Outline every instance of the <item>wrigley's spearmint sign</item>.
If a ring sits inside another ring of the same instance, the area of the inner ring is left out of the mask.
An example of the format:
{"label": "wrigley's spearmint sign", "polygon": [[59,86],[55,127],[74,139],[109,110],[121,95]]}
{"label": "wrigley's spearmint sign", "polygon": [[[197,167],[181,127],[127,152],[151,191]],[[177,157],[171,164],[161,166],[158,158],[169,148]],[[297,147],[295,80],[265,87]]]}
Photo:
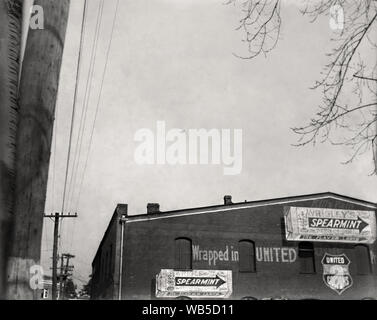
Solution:
{"label": "wrigley's spearmint sign", "polygon": [[374,243],[376,236],[376,220],[374,211],[347,210],[341,209],[313,208],[306,207],[285,207],[285,220],[286,240],[299,241],[305,240],[314,241],[340,242],[349,243]]}

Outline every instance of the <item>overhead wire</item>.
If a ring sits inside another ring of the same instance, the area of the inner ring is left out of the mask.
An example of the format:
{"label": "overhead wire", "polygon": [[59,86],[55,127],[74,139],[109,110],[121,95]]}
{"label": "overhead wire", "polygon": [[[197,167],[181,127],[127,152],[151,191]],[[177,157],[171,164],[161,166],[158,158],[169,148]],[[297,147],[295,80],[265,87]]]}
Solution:
{"label": "overhead wire", "polygon": [[[95,65],[96,65],[99,37],[101,29],[103,17],[104,4],[104,0],[100,0],[99,8],[97,16],[97,20],[91,54],[88,76],[86,83],[82,111],[81,110],[80,124],[77,137],[75,149],[75,165],[73,169],[71,179],[74,183],[71,183],[71,188],[70,206],[72,201],[76,184],[76,177],[80,163],[80,159],[86,124],[87,122],[87,116],[89,107],[89,103],[91,96],[92,87],[94,76]],[[72,245],[74,240],[76,223],[73,226],[73,236],[69,238],[71,239],[68,250],[72,251]],[[78,211],[77,207],[74,208]]]}
{"label": "overhead wire", "polygon": [[[91,98],[91,93],[97,54],[99,36],[102,24],[104,7],[104,0],[100,0],[97,15],[97,19],[95,33],[93,43],[91,50],[91,55],[88,76],[86,80],[85,91],[81,113],[80,124],[77,134],[77,138],[75,146],[74,153],[72,154],[73,141],[75,124],[77,123],[77,106],[78,88],[80,83],[81,63],[83,52],[83,44],[87,20],[88,1],[86,0],[83,11],[82,33],[81,34],[79,54],[77,66],[76,81],[72,111],[68,147],[62,203],[62,214],[67,208],[72,209],[73,196],[77,194],[76,202],[74,208],[78,211],[84,179],[88,165],[89,157],[93,141],[94,134],[99,111],[101,106],[103,90],[108,67],[109,60],[120,1],[116,0],[116,4],[112,24],[110,38],[107,49],[104,68],[102,73],[98,98],[96,105],[93,123],[90,132],[89,143],[80,182],[76,179],[79,169],[82,147],[87,120],[87,115]],[[59,236],[59,251],[61,251],[62,245],[61,236]],[[73,237],[70,237],[71,241],[69,247],[71,251],[74,235],[73,231]],[[62,229],[62,222],[60,225],[60,232]],[[75,193],[78,184],[79,190]],[[73,228],[76,227],[74,222]],[[56,154],[56,148],[54,153]]]}
{"label": "overhead wire", "polygon": [[[88,2],[89,1],[85,0],[84,3],[82,21],[81,33],[79,50],[79,54],[77,66],[77,79],[75,89],[74,100],[74,104],[77,104],[78,88],[80,84],[80,78],[82,65],[81,62],[83,54],[83,50],[84,46],[86,31],[87,20]],[[70,252],[72,247],[73,237],[73,236],[68,238],[70,239],[69,252]],[[74,219],[73,224],[73,235],[74,235],[76,223],[76,219]],[[76,162],[73,162],[73,166],[72,167],[74,171],[75,163]],[[70,186],[69,184],[68,193],[68,197],[69,195],[70,190]],[[71,180],[73,175],[73,171],[72,170],[71,176]],[[68,199],[69,201],[69,196]]]}
{"label": "overhead wire", "polygon": [[93,140],[94,132],[97,118],[101,103],[103,91],[104,82],[107,72],[109,58],[112,46],[113,39],[115,27],[118,15],[119,4],[119,0],[117,0],[116,3],[112,26],[111,30],[109,43],[107,48],[105,64],[102,76],[99,95],[96,108],[94,120],[92,128],[89,142],[89,146],[82,176],[81,177],[80,188],[79,186],[78,196],[76,204],[76,208],[78,208],[80,203],[82,188],[88,164],[88,161]]}
{"label": "overhead wire", "polygon": [[80,161],[81,152],[82,148],[83,138],[85,131],[88,110],[91,93],[94,74],[94,69],[96,62],[99,36],[102,23],[104,0],[101,0],[98,10],[97,16],[97,20],[94,37],[91,53],[90,61],[83,102],[83,106],[81,110],[80,125],[79,124],[78,134],[75,147],[75,151],[74,166],[72,173],[70,184],[70,192],[69,203],[71,204],[76,184],[76,178]]}
{"label": "overhead wire", "polygon": [[[70,166],[72,147],[73,134],[75,122],[77,103],[78,89],[78,85],[80,81],[80,73],[82,56],[84,36],[83,27],[84,29],[87,4],[87,0],[85,0],[85,4],[83,10],[83,15],[80,39],[79,53],[77,66],[76,73],[74,96],[71,120],[69,138],[67,159],[65,175],[63,194],[61,214],[65,214],[66,202],[67,190],[68,178]],[[62,246],[61,243],[61,236],[62,232],[61,231],[63,227],[63,223],[60,223],[59,229],[59,249],[60,251]],[[102,0],[101,4],[103,9],[103,0]]]}

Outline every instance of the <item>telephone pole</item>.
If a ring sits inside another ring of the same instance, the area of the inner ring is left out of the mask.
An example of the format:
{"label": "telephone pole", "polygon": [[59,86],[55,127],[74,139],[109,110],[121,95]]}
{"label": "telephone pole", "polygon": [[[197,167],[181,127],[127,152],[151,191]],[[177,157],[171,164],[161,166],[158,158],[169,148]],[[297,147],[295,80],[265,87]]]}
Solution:
{"label": "telephone pole", "polygon": [[59,300],[63,299],[62,298],[62,287],[63,279],[64,263],[64,256],[63,253],[60,257],[60,266],[59,283]]}
{"label": "telephone pole", "polygon": [[[6,298],[10,300],[28,300],[37,299],[37,292],[30,287],[30,267],[40,264],[43,215],[45,205],[51,146],[56,101],[59,84],[59,78],[69,10],[70,0],[35,0],[34,4],[43,8],[44,28],[40,29],[29,29],[18,90],[18,117],[17,132],[15,142],[15,186],[11,193],[14,205],[12,209],[12,217],[9,229],[10,236],[7,242],[9,249],[7,256]],[[11,4],[16,1],[1,1],[1,3]],[[5,182],[1,175],[1,183]]]}
{"label": "telephone pole", "polygon": [[[57,277],[58,257],[58,247],[59,229],[59,225],[60,219],[67,218],[77,218],[77,212],[73,215],[69,214],[64,214],[57,213],[49,215],[44,215],[45,218],[54,218],[54,238],[53,245],[52,278],[52,300],[57,300]],[[61,289],[63,260],[61,261],[60,285],[60,289]],[[63,259],[63,255],[60,257]]]}
{"label": "telephone pole", "polygon": [[70,259],[74,258],[76,256],[69,254],[66,253],[66,254],[61,255],[66,258],[66,264],[64,270],[64,277],[60,287],[60,296],[63,301],[65,298],[66,288],[66,284],[68,277],[68,276],[72,275],[68,272],[72,270],[73,270],[73,266],[70,266],[69,263]]}
{"label": "telephone pole", "polygon": [[17,97],[20,62],[22,13],[22,0],[7,1],[0,1],[0,19],[1,23],[0,32],[0,182],[0,273],[0,300],[5,299],[7,276],[6,272],[7,267],[9,239],[11,235],[12,227],[12,219],[14,207],[15,167],[16,161],[15,157],[16,149],[16,135],[18,119],[18,106]]}

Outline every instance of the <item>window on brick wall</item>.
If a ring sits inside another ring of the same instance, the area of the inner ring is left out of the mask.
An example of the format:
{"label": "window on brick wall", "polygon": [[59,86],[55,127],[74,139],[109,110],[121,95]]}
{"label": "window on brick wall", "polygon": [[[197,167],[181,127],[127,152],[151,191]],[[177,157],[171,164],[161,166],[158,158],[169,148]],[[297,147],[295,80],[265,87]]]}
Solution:
{"label": "window on brick wall", "polygon": [[253,241],[249,240],[243,240],[239,242],[239,271],[242,272],[256,272],[255,248],[255,244]]}
{"label": "window on brick wall", "polygon": [[312,243],[310,242],[303,242],[299,243],[299,249],[298,254],[300,265],[300,273],[305,274],[312,274],[316,272],[315,269],[315,262],[314,247]]}
{"label": "window on brick wall", "polygon": [[365,245],[356,245],[354,249],[355,249],[356,263],[357,270],[357,274],[362,275],[367,275],[371,273],[371,263],[370,256],[369,247]]}
{"label": "window on brick wall", "polygon": [[188,270],[192,269],[192,243],[191,239],[185,238],[179,238],[175,239],[175,268],[178,269],[184,270]]}

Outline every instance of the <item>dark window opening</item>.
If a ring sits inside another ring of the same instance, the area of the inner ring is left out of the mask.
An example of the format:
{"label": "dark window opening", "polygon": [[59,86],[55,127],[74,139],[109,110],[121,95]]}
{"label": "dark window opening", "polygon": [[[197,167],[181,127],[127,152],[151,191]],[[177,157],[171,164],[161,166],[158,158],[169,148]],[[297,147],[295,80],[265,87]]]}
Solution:
{"label": "dark window opening", "polygon": [[366,275],[371,274],[371,263],[370,254],[368,246],[364,245],[356,245],[355,247],[356,261],[357,274],[360,275]]}
{"label": "dark window opening", "polygon": [[305,274],[312,274],[316,272],[315,267],[315,263],[314,248],[312,243],[308,242],[303,242],[299,243],[299,250],[298,255],[300,262],[300,273]]}
{"label": "dark window opening", "polygon": [[190,239],[186,238],[179,238],[175,240],[175,269],[186,270],[191,270],[192,268],[192,242]]}
{"label": "dark window opening", "polygon": [[255,250],[255,245],[253,241],[247,240],[243,240],[239,242],[239,271],[242,272],[256,272]]}

